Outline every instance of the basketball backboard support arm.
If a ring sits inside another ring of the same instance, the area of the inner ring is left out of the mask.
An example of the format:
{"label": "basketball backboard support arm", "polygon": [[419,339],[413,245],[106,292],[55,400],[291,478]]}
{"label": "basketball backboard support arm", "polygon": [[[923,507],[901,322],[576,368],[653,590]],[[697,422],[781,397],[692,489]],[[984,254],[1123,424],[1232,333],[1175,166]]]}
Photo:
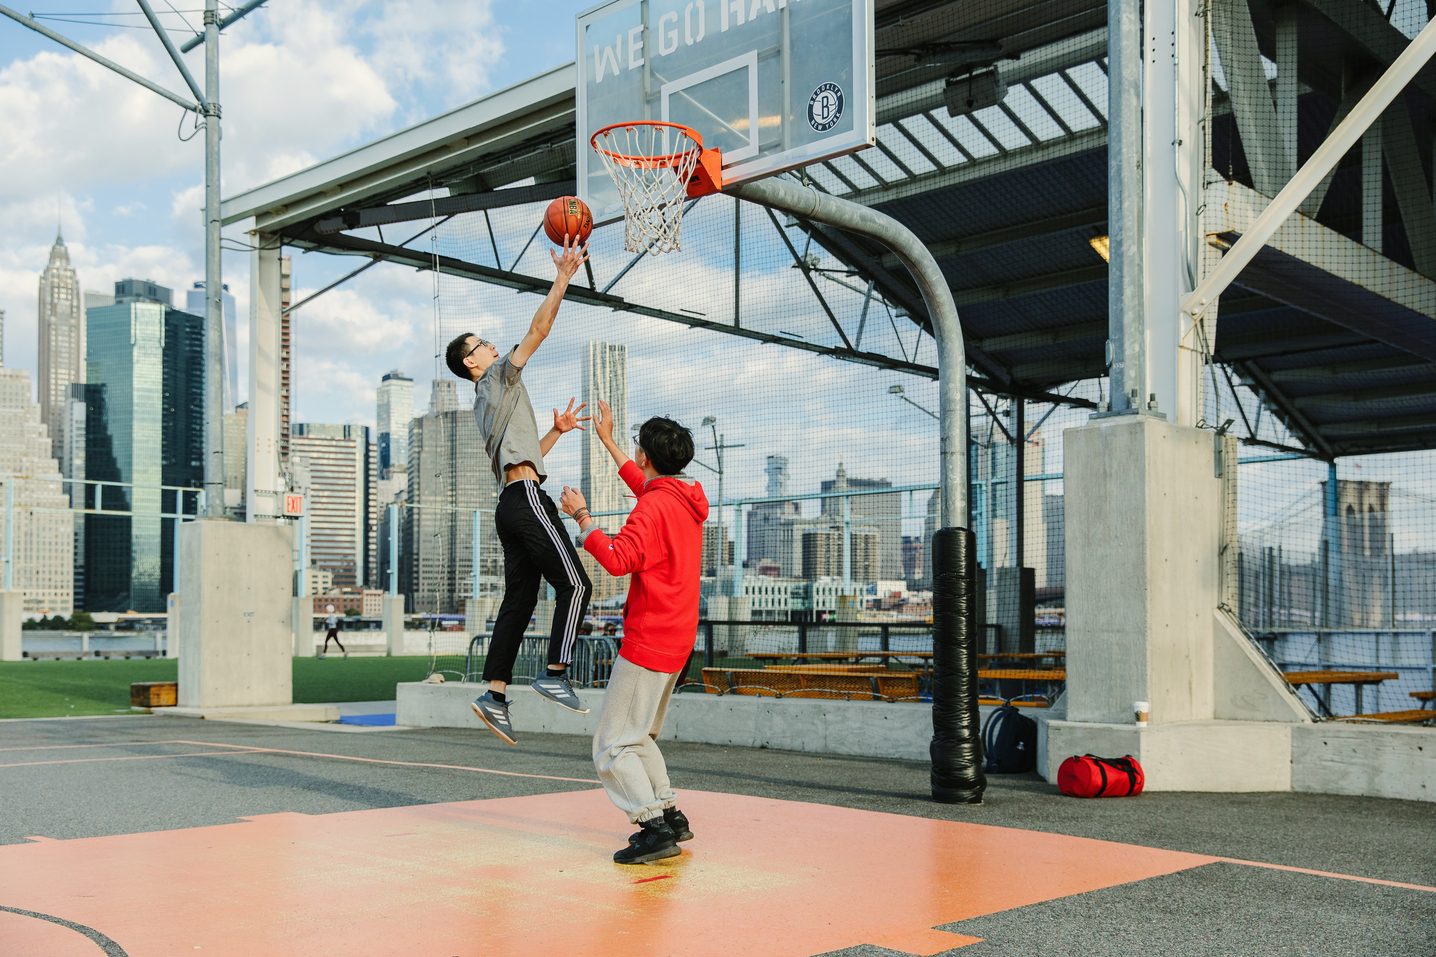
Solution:
{"label": "basketball backboard support arm", "polygon": [[[789,179],[775,177],[738,184],[724,189],[729,195],[805,219],[862,235],[887,245],[912,273],[929,312],[938,353],[940,440],[940,536],[968,528],[967,469],[967,392],[965,343],[952,293],[933,255],[911,230],[885,213],[801,185]],[[943,659],[934,658],[934,797],[942,801],[979,804],[986,785],[981,764],[977,694],[962,694],[963,688],[942,688],[951,677],[943,674]],[[934,648],[972,659],[955,669],[957,684],[975,678],[975,647],[960,648],[955,615],[940,614],[940,605],[951,602],[962,605],[962,587],[976,580],[975,548],[959,548],[961,567],[947,569],[945,586],[934,580]],[[956,703],[956,714],[939,717],[938,705]],[[958,615],[972,610],[958,607]]]}

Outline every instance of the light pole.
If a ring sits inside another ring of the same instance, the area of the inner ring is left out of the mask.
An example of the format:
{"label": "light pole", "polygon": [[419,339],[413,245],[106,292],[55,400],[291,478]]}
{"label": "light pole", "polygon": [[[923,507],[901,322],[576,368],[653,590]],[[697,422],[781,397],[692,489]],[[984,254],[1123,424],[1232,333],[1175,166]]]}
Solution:
{"label": "light pole", "polygon": [[[718,523],[720,529],[726,529],[723,512],[724,504],[723,482],[724,478],[724,450],[745,447],[743,443],[729,444],[724,437],[716,432],[716,417],[709,415],[702,419],[700,426],[709,428],[713,437],[713,445],[706,448],[715,452],[717,467],[711,466],[695,457],[695,463],[718,475],[717,501]],[[735,596],[741,594],[741,563],[737,555],[737,546],[736,541],[734,546],[736,571],[733,586]],[[719,551],[719,566],[723,565],[722,544],[721,537],[718,543]],[[742,514],[740,505],[738,517],[739,531],[737,537],[741,537]]]}
{"label": "light pole", "polygon": [[939,416],[914,401],[906,396],[904,388],[901,384],[893,384],[888,388],[888,393],[896,396],[930,417],[936,420]]}

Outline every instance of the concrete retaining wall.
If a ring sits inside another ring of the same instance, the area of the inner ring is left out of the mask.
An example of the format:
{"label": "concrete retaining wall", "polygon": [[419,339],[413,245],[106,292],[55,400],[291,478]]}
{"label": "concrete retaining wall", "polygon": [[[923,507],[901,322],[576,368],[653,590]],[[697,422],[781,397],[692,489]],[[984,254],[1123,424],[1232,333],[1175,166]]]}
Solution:
{"label": "concrete retaining wall", "polygon": [[1436,727],[1392,727],[1331,722],[1324,723],[1292,728],[1292,786],[1294,791],[1393,798],[1431,802],[1436,801]]}
{"label": "concrete retaining wall", "polygon": [[[932,731],[932,709],[921,704],[807,699],[784,699],[685,693],[674,696],[663,734],[665,740],[872,757],[928,760]],[[484,685],[449,682],[443,684],[409,683],[397,685],[397,724],[406,726],[482,728],[469,706],[470,700],[482,692]],[[520,738],[524,732],[593,735],[605,693],[601,690],[581,689],[579,694],[592,713],[578,716],[538,697],[525,686],[510,685],[513,725]]]}
{"label": "concrete retaining wall", "polygon": [[[1051,781],[1063,756],[1093,750],[1087,745],[1105,742],[1097,751],[1114,756],[1132,752],[1145,762],[1152,790],[1204,791],[1300,791],[1436,801],[1436,729],[1334,724],[1296,725],[1278,722],[1205,722],[1138,729],[1130,725],[1101,726],[1095,741],[1091,724],[1075,729],[1058,715],[1039,713],[1039,773]],[[684,693],[673,698],[663,740],[858,756],[928,761],[932,733],[931,708],[919,704],[766,698]],[[397,724],[405,726],[483,729],[468,704],[484,685],[449,682],[436,685],[416,682],[397,685]],[[592,713],[578,716],[537,697],[525,686],[513,685],[510,690],[516,732],[592,735],[605,692],[584,688],[579,693]],[[1070,740],[1072,730],[1079,730],[1082,741]]]}

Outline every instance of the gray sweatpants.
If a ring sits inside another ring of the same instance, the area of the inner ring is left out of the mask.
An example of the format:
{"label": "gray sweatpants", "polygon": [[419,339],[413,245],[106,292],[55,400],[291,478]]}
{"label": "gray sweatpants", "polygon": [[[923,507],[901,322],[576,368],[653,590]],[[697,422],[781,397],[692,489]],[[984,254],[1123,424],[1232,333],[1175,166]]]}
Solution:
{"label": "gray sweatpants", "polygon": [[675,799],[664,760],[655,740],[662,728],[668,704],[679,675],[652,671],[618,656],[615,662],[593,742],[593,759],[600,779],[610,799],[636,823],[660,817],[664,808],[674,806]]}

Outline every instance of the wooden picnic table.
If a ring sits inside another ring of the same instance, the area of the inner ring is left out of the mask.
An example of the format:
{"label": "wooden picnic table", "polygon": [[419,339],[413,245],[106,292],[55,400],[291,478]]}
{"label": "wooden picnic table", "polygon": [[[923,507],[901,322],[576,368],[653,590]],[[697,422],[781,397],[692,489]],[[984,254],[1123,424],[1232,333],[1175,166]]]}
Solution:
{"label": "wooden picnic table", "polygon": [[1040,661],[1046,659],[1060,660],[1065,658],[1065,651],[1061,650],[1039,652],[979,653],[976,657],[981,661]]}
{"label": "wooden picnic table", "polygon": [[[1045,683],[1047,696],[1051,699],[1058,692],[1057,686],[1066,681],[1066,669],[1061,667],[1045,668],[1029,668],[979,667],[978,676],[980,680],[999,682],[1038,682]],[[1001,697],[1009,697],[999,684],[996,689]]]}
{"label": "wooden picnic table", "polygon": [[872,658],[884,660],[907,658],[923,661],[930,660],[934,654],[930,651],[882,651],[819,652],[750,653],[746,656],[758,661],[792,661],[796,663],[807,662],[843,662],[856,663],[866,658]]}
{"label": "wooden picnic table", "polygon": [[1351,684],[1355,690],[1355,711],[1357,715],[1363,714],[1363,691],[1365,686],[1399,678],[1399,673],[1386,671],[1322,670],[1289,672],[1283,674],[1288,683],[1298,689],[1304,686],[1312,689],[1319,704],[1327,717],[1333,716],[1330,704],[1330,690],[1332,685]]}
{"label": "wooden picnic table", "polygon": [[1066,681],[1066,668],[978,668],[978,677],[998,680],[1022,680],[1060,682]]}

